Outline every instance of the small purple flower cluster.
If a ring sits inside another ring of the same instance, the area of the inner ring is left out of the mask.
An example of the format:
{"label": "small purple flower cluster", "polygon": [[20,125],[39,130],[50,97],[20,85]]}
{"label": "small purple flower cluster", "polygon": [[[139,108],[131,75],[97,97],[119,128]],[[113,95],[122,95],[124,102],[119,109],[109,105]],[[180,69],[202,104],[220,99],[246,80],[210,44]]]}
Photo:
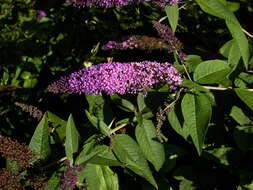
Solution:
{"label": "small purple flower cluster", "polygon": [[177,69],[168,63],[162,63],[147,61],[139,62],[121,63],[115,62],[99,64],[73,73],[71,75],[62,77],[57,81],[48,86],[48,91],[55,93],[76,93],[80,94],[82,93],[95,95],[108,94],[135,94],[139,92],[146,92],[147,88],[149,88],[156,84],[168,84],[173,90],[182,83],[181,77]]}
{"label": "small purple flower cluster", "polygon": [[79,172],[83,170],[83,168],[79,167],[75,167],[70,165],[69,161],[65,161],[64,163],[67,167],[67,168],[64,172],[61,177],[61,184],[60,189],[63,190],[73,190],[76,186],[76,184],[78,180],[77,172]]}
{"label": "small purple flower cluster", "polygon": [[[79,7],[89,7],[96,6],[108,8],[116,6],[125,6],[132,2],[150,2],[152,1],[150,0],[68,0],[71,4],[72,2],[74,6]],[[151,2],[153,2],[157,5],[161,7],[163,7],[166,5],[173,5],[177,3],[179,1],[177,0],[154,0]]]}
{"label": "small purple flower cluster", "polygon": [[121,42],[111,41],[110,41],[104,45],[102,47],[103,50],[110,50],[114,49],[119,50],[134,49],[138,48],[138,44],[135,43],[136,39],[136,36],[132,36],[130,37],[126,40]]}
{"label": "small purple flower cluster", "polygon": [[170,46],[170,51],[181,50],[183,47],[182,43],[181,43],[175,35],[173,31],[167,26],[156,21],[152,21],[152,23],[154,27],[157,31],[160,37],[167,42]]}
{"label": "small purple flower cluster", "polygon": [[167,26],[156,21],[152,21],[152,23],[154,27],[157,31],[159,35],[169,46],[169,48],[170,52],[177,51],[177,55],[180,60],[183,61],[185,60],[186,56],[186,54],[182,52],[183,48],[183,45],[175,35],[175,33]]}
{"label": "small purple flower cluster", "polygon": [[160,7],[165,7],[167,5],[172,6],[178,3],[180,0],[158,0],[154,1],[154,3],[155,4]]}

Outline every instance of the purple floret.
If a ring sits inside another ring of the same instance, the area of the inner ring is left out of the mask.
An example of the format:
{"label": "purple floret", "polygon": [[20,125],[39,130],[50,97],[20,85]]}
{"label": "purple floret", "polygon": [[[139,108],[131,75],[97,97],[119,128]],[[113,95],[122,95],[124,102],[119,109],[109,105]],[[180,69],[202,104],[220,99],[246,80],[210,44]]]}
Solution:
{"label": "purple floret", "polygon": [[141,62],[119,63],[118,62],[104,63],[93,66],[88,68],[82,69],[67,76],[62,77],[57,81],[48,86],[48,90],[53,93],[88,94],[96,95],[107,94],[135,94],[139,92],[146,92],[147,88],[149,88],[156,84],[168,84],[173,90],[182,83],[181,75],[179,73],[177,69],[168,63],[162,63],[147,61]]}

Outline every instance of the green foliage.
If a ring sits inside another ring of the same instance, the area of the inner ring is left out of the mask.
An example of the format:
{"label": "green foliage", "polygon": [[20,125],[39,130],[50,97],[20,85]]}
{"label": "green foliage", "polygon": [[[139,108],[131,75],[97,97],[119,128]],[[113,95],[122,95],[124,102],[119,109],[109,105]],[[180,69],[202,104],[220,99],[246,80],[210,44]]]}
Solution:
{"label": "green foliage", "polygon": [[209,123],[211,118],[212,112],[211,104],[209,100],[204,94],[199,93],[197,94],[188,94],[184,95],[181,106],[182,108],[182,112],[185,122],[185,127],[188,132],[190,135],[197,150],[199,154],[201,154],[204,141]]}
{"label": "green foliage", "polygon": [[46,113],[36,128],[36,129],[31,139],[29,146],[30,146],[32,151],[36,153],[40,156],[40,159],[44,160],[48,158],[50,155],[51,154],[51,150],[49,142],[49,131],[48,124],[47,113]]}
{"label": "green foliage", "polygon": [[178,24],[179,15],[179,11],[178,4],[177,4],[173,6],[166,6],[165,9],[167,16],[168,19],[173,32],[175,32]]}
{"label": "green foliage", "polygon": [[[58,190],[64,182],[74,185],[70,189],[105,190],[126,190],[130,189],[161,190],[176,190],[207,189],[213,190],[234,189],[243,190],[253,189],[252,161],[253,157],[253,114],[253,64],[252,27],[253,17],[252,2],[244,0],[237,1],[221,0],[185,0],[174,6],[167,6],[163,9],[153,6],[148,2],[133,3],[128,6],[105,9],[97,7],[79,9],[64,1],[53,1],[41,3],[34,0],[0,0],[0,136],[9,136],[27,144],[36,155],[30,166],[21,171],[17,161],[11,159],[11,151],[6,151],[0,146],[1,168],[5,168],[21,177],[20,183],[27,189],[36,189],[34,181],[41,185],[41,189]],[[166,85],[160,84],[137,94],[118,95],[56,94],[49,93],[47,89],[48,84],[73,71],[112,60],[118,62],[153,60],[160,62],[170,62],[181,71],[183,82],[178,89],[172,90]],[[182,52],[174,51],[172,55],[165,51],[143,52],[139,50],[109,51],[101,51],[101,46],[111,40],[119,40],[130,35],[144,35],[160,38],[151,24],[152,19],[170,27],[177,37],[184,45],[185,60],[176,58]],[[34,110],[15,107],[15,102],[20,102],[37,107],[44,114],[40,122],[31,117]],[[37,18],[38,10],[43,10],[48,14],[43,19]],[[25,159],[25,154],[20,154],[20,160]]]}
{"label": "green foliage", "polygon": [[154,166],[157,171],[161,168],[165,160],[165,155],[164,148],[162,144],[156,141],[155,142],[156,132],[155,127],[151,120],[143,120],[142,122],[138,124],[135,130],[135,133],[137,141],[141,149],[147,160],[149,160]]}
{"label": "green foliage", "polygon": [[73,164],[74,158],[74,152],[75,154],[78,150],[79,144],[79,134],[75,126],[75,124],[73,120],[73,116],[71,115],[70,114],[66,127],[66,133],[65,150],[67,158],[70,162],[70,164]]}
{"label": "green foliage", "polygon": [[137,174],[143,177],[149,181],[153,186],[157,188],[157,185],[146,160],[141,150],[137,144],[131,137],[127,135],[122,134],[120,135],[115,135],[114,140],[114,145],[113,150],[119,160],[128,168]]}
{"label": "green foliage", "polygon": [[92,164],[87,164],[87,166],[85,168],[85,176],[87,180],[87,185],[88,189],[93,190],[117,190],[119,189],[119,185],[118,178],[117,174],[112,171],[108,166],[103,166]]}
{"label": "green foliage", "polygon": [[205,61],[199,64],[196,68],[193,76],[195,81],[201,84],[209,84],[218,83],[225,79],[225,78],[228,74],[230,71],[230,69],[227,63],[227,62],[220,60],[208,60],[210,61]]}

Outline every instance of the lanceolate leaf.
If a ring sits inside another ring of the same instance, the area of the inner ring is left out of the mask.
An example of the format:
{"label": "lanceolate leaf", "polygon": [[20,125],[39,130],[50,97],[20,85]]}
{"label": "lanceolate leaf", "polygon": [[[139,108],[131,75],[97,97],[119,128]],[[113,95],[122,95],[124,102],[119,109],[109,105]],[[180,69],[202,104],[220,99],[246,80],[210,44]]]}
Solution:
{"label": "lanceolate leaf", "polygon": [[196,0],[196,1],[204,11],[214,16],[227,20],[236,24],[238,24],[238,22],[236,18],[232,12],[219,0]]}
{"label": "lanceolate leaf", "polygon": [[49,131],[47,117],[47,113],[45,113],[42,119],[35,130],[34,134],[33,135],[29,145],[31,148],[33,152],[38,153],[41,159],[47,159],[49,156],[51,152],[51,150],[49,140]]}
{"label": "lanceolate leaf", "polygon": [[228,21],[226,21],[227,26],[230,31],[230,32],[235,40],[236,40],[240,53],[244,62],[245,67],[247,70],[248,66],[249,58],[250,57],[248,40],[243,32],[241,27],[240,24],[236,24],[232,22]]}
{"label": "lanceolate leaf", "polygon": [[253,112],[253,92],[250,91],[246,89],[235,89],[235,91],[237,95]]}
{"label": "lanceolate leaf", "polygon": [[173,32],[175,32],[178,24],[179,15],[179,11],[178,4],[176,4],[172,6],[166,6],[165,9],[169,22]]}
{"label": "lanceolate leaf", "polygon": [[208,60],[210,61],[205,61],[199,64],[196,68],[193,76],[195,81],[202,84],[211,84],[218,83],[223,80],[225,79],[225,78],[231,70],[229,67],[227,62],[220,60]]}
{"label": "lanceolate leaf", "polygon": [[138,107],[139,112],[142,112],[146,107],[147,109],[147,107],[144,100],[144,95],[141,93],[139,93],[137,97],[137,101]]}
{"label": "lanceolate leaf", "polygon": [[137,174],[143,177],[148,181],[155,187],[157,188],[157,185],[153,177],[152,173],[144,156],[142,152],[137,144],[130,136],[124,134],[114,135],[114,143],[113,150],[119,160],[128,168]]}
{"label": "lanceolate leaf", "polygon": [[230,11],[228,7],[219,0],[196,0],[196,1],[204,11],[212,15],[225,19],[228,28],[233,37],[236,41],[243,59],[246,70],[248,68],[249,56],[249,46],[248,41],[244,33],[243,32],[239,22],[232,12]]}
{"label": "lanceolate leaf", "polygon": [[241,53],[239,52],[238,51],[239,48],[237,43],[235,43],[237,42],[233,40],[232,42],[233,42],[231,47],[229,51],[228,59],[228,63],[229,63],[231,67],[235,68],[237,64],[238,64],[241,57]]}
{"label": "lanceolate leaf", "polygon": [[175,106],[173,106],[168,110],[167,114],[168,120],[172,128],[180,135],[184,138],[186,139],[188,135],[179,121],[179,119],[177,115],[175,110]]}
{"label": "lanceolate leaf", "polygon": [[142,122],[138,124],[135,130],[135,133],[137,141],[142,151],[147,159],[148,160],[152,163],[157,171],[161,168],[165,160],[165,155],[164,148],[163,144],[155,140],[156,134],[156,130],[154,125],[152,121],[150,120],[143,120]]}
{"label": "lanceolate leaf", "polygon": [[92,164],[88,163],[90,164],[87,164],[84,170],[85,170],[85,176],[87,183],[88,190],[117,190],[119,189],[119,185],[118,178],[117,174],[112,171],[108,166],[103,166]]}
{"label": "lanceolate leaf", "polygon": [[73,154],[77,152],[78,151],[79,143],[79,134],[76,128],[72,115],[70,115],[68,119],[67,125],[66,128],[66,136],[65,147],[65,151],[67,158],[70,162],[72,165],[73,163]]}
{"label": "lanceolate leaf", "polygon": [[184,127],[187,127],[190,135],[197,150],[200,155],[201,153],[204,142],[205,137],[207,130],[208,125],[211,117],[212,112],[210,100],[203,94],[199,93],[197,94],[185,94],[182,101],[181,108],[182,106],[182,111],[186,126]]}

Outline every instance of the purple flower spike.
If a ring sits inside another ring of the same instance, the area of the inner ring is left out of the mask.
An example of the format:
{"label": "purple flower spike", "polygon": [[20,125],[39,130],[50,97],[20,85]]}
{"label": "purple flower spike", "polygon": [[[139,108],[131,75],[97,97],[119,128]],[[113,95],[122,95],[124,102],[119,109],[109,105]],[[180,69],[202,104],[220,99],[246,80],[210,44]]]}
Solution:
{"label": "purple flower spike", "polygon": [[95,95],[108,94],[135,94],[139,92],[146,92],[147,88],[149,88],[156,84],[168,84],[173,91],[177,86],[181,85],[182,81],[181,77],[177,69],[168,63],[162,63],[147,61],[142,62],[118,63],[119,62],[104,63],[93,66],[86,69],[82,69],[67,76],[62,77],[57,81],[48,86],[48,91],[55,93],[71,93],[82,94],[82,93]]}
{"label": "purple flower spike", "polygon": [[137,49],[144,50],[150,52],[153,50],[155,50],[159,49],[159,50],[163,49],[167,49],[169,48],[168,46],[163,39],[156,38],[147,36],[136,35],[132,35],[123,40],[122,38],[122,40],[118,42],[114,41],[110,41],[104,45],[102,46],[102,50],[116,50]]}

